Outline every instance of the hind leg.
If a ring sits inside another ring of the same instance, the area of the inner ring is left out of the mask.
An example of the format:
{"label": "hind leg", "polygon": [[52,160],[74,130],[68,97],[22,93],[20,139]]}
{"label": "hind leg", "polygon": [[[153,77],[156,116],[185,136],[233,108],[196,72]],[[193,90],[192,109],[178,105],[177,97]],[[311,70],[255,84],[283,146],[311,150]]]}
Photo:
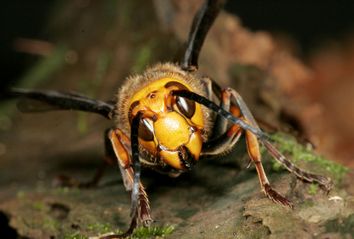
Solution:
{"label": "hind leg", "polygon": [[[237,125],[232,125],[228,128],[228,122],[225,120],[219,117],[216,122],[215,126],[219,134],[222,134],[204,145],[203,146],[203,155],[212,156],[222,155],[231,150],[236,144],[238,139],[243,132],[245,135],[248,154],[251,160],[250,163],[253,162],[256,168],[259,180],[262,190],[268,198],[269,198],[273,201],[292,208],[293,206],[291,202],[272,188],[267,177],[262,164],[258,138],[251,132],[243,130]],[[229,112],[234,116],[239,117],[247,123],[256,128],[259,128],[253,117],[241,98],[234,100],[234,97],[239,95],[232,89],[228,88],[220,91],[219,97],[220,99],[220,107]],[[224,131],[224,133],[220,132]]]}

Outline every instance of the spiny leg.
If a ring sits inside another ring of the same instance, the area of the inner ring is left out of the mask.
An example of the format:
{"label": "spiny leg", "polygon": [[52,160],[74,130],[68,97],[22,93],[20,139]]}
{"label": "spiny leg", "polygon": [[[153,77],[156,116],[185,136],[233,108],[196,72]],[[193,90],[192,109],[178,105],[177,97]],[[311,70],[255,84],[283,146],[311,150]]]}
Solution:
{"label": "spiny leg", "polygon": [[[233,124],[225,133],[205,144],[205,147],[203,144],[203,152],[205,149],[207,155],[214,155],[222,154],[225,152],[227,152],[233,148],[242,132],[245,132],[246,136],[247,149],[249,156],[254,163],[257,171],[259,180],[263,191],[266,195],[269,198],[273,201],[290,207],[293,207],[292,203],[273,189],[270,185],[262,165],[261,160],[261,156],[258,141],[256,136],[251,132],[246,130],[242,130],[240,126]],[[243,115],[242,108],[234,104],[231,100],[232,95],[229,89],[225,89],[221,91],[220,98],[220,107],[224,110],[229,111],[235,117],[240,118],[254,127],[259,129],[252,116],[248,117],[248,113],[244,114]],[[229,121],[220,119],[217,121],[219,125],[215,125],[219,129],[223,129],[227,127]],[[230,139],[237,139],[233,141]]]}
{"label": "spiny leg", "polygon": [[[128,137],[119,129],[113,130],[110,133],[110,139],[116,156],[118,160],[119,165],[122,175],[125,186],[127,190],[132,191],[132,196],[131,215],[132,219],[128,230],[122,234],[118,235],[110,235],[101,237],[101,239],[123,238],[127,237],[132,234],[134,230],[140,221],[145,226],[149,226],[152,221],[150,214],[150,207],[148,198],[145,190],[142,184],[138,180],[138,187],[137,192],[134,192],[134,188],[136,181],[136,173],[133,171],[140,168],[132,168],[132,160],[129,152],[134,149],[133,145],[134,141],[130,141]],[[133,121],[132,125],[136,124]]]}
{"label": "spiny leg", "polygon": [[263,166],[261,162],[261,157],[258,140],[255,136],[255,135],[248,131],[245,132],[246,136],[246,140],[247,148],[249,156],[254,163],[256,168],[260,184],[264,193],[265,193],[267,197],[273,201],[289,207],[293,209],[293,204],[287,199],[274,190],[270,185],[265,172]]}
{"label": "spiny leg", "polygon": [[[276,191],[271,187],[268,179],[264,170],[261,160],[261,156],[258,139],[257,139],[256,135],[249,131],[245,130],[246,141],[248,154],[252,161],[255,165],[257,172],[259,180],[261,186],[263,191],[268,198],[277,203],[293,208],[293,204],[287,199]],[[244,120],[255,128],[259,129],[259,127],[250,111],[239,94],[232,88],[228,88],[224,91],[229,93],[227,94],[225,93],[229,98],[230,103],[232,100],[232,96],[236,102],[230,108],[234,115],[236,111]],[[233,110],[231,108],[235,108]]]}
{"label": "spiny leg", "polygon": [[[180,90],[172,91],[172,95],[177,96],[183,97],[196,102],[210,109],[223,117],[234,124],[238,125],[241,128],[246,131],[246,134],[253,136],[248,138],[251,142],[253,137],[258,143],[258,139],[263,143],[269,151],[278,161],[283,162],[279,157],[280,153],[272,147],[269,141],[269,137],[264,132],[260,130],[252,115],[245,104],[242,99],[234,89],[228,88],[228,90],[235,99],[238,106],[242,114],[243,118],[238,117],[227,111],[222,108],[213,102],[206,98],[193,92],[185,90]],[[257,163],[257,156],[254,161],[255,161],[260,180],[262,180],[262,186],[269,197],[281,203],[291,205],[287,203],[288,200],[284,198],[284,199],[269,186],[268,180],[266,180],[265,174],[263,168],[260,163],[261,162]],[[296,173],[299,178],[319,183],[323,188],[329,189],[331,184],[330,179],[322,176],[310,174],[296,167],[297,169],[295,173]],[[292,169],[288,166],[288,170]]]}
{"label": "spiny leg", "polygon": [[[312,183],[313,182],[317,183],[322,188],[328,192],[331,188],[332,184],[330,178],[316,174],[310,173],[298,167],[288,160],[287,160],[285,156],[280,153],[267,139],[260,139],[261,143],[265,146],[268,151],[273,157],[276,160],[282,165],[290,172],[296,175],[300,179],[304,181]],[[253,126],[259,128],[256,122],[247,106],[240,95],[232,88],[228,88],[228,90],[232,96],[236,101],[237,105],[239,106],[242,113],[246,119]]]}
{"label": "spiny leg", "polygon": [[311,173],[308,172],[298,167],[288,160],[287,160],[285,156],[278,151],[269,141],[262,142],[262,143],[273,157],[275,159],[282,165],[290,172],[294,174],[300,179],[306,182],[312,183],[316,183],[324,190],[328,193],[331,190],[332,186],[332,182],[330,178],[324,176]]}
{"label": "spiny leg", "polygon": [[203,44],[206,36],[209,30],[221,9],[223,5],[224,0],[206,0],[202,6],[198,11],[194,17],[188,40],[187,48],[185,52],[184,58],[181,64],[182,68],[187,71],[194,71],[198,69],[198,60],[200,51]]}
{"label": "spiny leg", "polygon": [[[218,106],[213,102],[193,92],[182,90],[179,91],[173,91],[172,94],[187,98],[203,105],[212,110],[234,124],[238,127],[246,131],[246,136],[250,142],[256,140],[256,143],[248,144],[249,147],[253,147],[256,144],[258,148],[258,144],[257,138],[263,140],[267,140],[267,135],[261,131],[256,123],[252,124],[244,120],[248,120],[248,113],[243,114],[243,107],[239,107],[243,117],[236,116],[238,111],[233,107],[229,108],[232,113]],[[257,151],[251,150],[252,154],[250,154],[251,159],[255,162],[258,174],[261,184],[262,188],[268,197],[277,202],[287,205],[291,207],[291,203],[287,199],[283,197],[271,188],[265,174],[263,167],[257,154],[252,153]],[[255,122],[251,114],[249,118],[251,122]],[[238,132],[237,128],[234,130],[235,134]],[[231,94],[229,94],[230,99]],[[258,149],[258,154],[260,154]]]}

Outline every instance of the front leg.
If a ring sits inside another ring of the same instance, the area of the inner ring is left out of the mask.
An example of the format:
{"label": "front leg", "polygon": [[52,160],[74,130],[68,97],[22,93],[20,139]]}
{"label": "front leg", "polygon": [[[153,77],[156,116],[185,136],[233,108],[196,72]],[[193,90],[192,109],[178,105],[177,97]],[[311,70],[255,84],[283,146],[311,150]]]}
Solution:
{"label": "front leg", "polygon": [[[129,153],[131,150],[131,142],[129,138],[119,129],[109,131],[109,138],[112,144],[114,152],[118,160],[119,167],[121,172],[125,187],[127,191],[132,191],[133,187],[134,179],[134,172],[131,161],[131,157]],[[133,232],[137,225],[141,223],[144,226],[149,226],[152,221],[150,214],[150,206],[147,194],[143,185],[139,181],[139,190],[138,203],[137,207],[132,206],[131,218],[132,217],[129,229],[122,234],[118,235],[110,235],[101,237],[100,239],[104,239],[123,238],[130,236]]]}

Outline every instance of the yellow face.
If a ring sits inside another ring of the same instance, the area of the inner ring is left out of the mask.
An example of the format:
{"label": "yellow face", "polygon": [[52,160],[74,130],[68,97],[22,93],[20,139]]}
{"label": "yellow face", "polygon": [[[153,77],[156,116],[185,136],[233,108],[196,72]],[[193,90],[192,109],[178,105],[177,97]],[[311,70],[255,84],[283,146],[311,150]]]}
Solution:
{"label": "yellow face", "polygon": [[129,120],[131,121],[136,114],[140,111],[147,112],[139,124],[139,143],[150,153],[172,167],[179,170],[183,170],[187,169],[199,159],[203,141],[202,136],[202,131],[204,127],[203,117],[203,113],[200,105],[192,101],[170,94],[172,90],[193,90],[184,80],[169,77],[156,80],[134,94],[131,98],[129,105]]}

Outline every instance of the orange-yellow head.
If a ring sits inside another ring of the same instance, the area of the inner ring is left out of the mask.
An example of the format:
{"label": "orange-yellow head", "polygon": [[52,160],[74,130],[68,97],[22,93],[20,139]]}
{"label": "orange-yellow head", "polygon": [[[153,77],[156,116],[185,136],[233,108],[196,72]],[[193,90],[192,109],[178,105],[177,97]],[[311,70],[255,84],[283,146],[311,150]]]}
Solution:
{"label": "orange-yellow head", "polygon": [[193,101],[176,96],[172,96],[171,92],[174,90],[187,90],[191,91],[192,87],[185,81],[175,76],[167,76],[155,80],[133,94],[128,104],[129,107],[128,116],[130,123],[138,112],[142,112],[143,116],[139,124],[139,144],[151,155],[177,170],[184,170],[189,169],[199,158],[203,142],[202,134],[204,126],[203,114],[201,106]]}

